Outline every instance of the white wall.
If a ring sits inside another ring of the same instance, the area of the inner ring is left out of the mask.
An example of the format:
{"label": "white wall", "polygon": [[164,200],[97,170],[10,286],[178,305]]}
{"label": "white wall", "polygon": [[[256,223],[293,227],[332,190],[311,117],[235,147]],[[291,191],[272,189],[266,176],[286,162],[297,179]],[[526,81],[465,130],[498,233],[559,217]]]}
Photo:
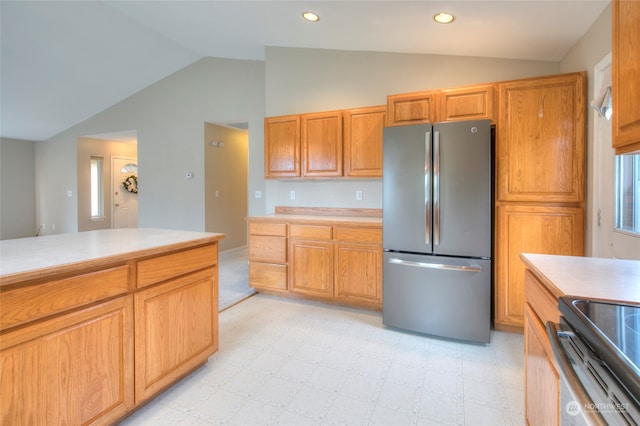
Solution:
{"label": "white wall", "polygon": [[[77,231],[76,170],[76,139],[82,136],[126,130],[137,130],[140,192],[139,197],[139,227],[158,227],[201,231],[205,229],[204,165],[203,144],[205,122],[227,123],[236,122],[249,122],[249,193],[263,189],[264,62],[213,58],[204,58],[163,79],[117,104],[47,141],[36,143],[37,197],[38,223],[56,223],[56,233]],[[261,214],[264,210],[264,199],[252,199],[249,203],[249,214]],[[193,172],[193,179],[185,179],[185,172]],[[67,197],[67,190],[73,190],[71,197]]]}
{"label": "white wall", "polygon": [[35,193],[35,171],[34,167],[35,149],[35,143],[30,141],[2,138],[0,142],[0,240],[35,236],[37,231]]}
{"label": "white wall", "polygon": [[[594,98],[593,75],[594,66],[611,51],[612,27],[611,5],[609,5],[588,31],[563,59],[560,65],[562,72],[569,72],[586,70],[588,74],[587,88],[588,86],[587,104]],[[587,105],[587,190],[586,211],[586,236],[585,245],[588,255],[592,255],[593,237],[592,231],[594,220],[597,220],[597,213],[594,207],[594,192],[595,186],[593,169],[594,163],[594,139],[593,135],[594,121],[594,109]]]}
{"label": "white wall", "polygon": [[[266,79],[266,116],[272,116],[386,104],[386,95],[506,80],[559,73],[560,69],[557,62],[530,61],[433,55],[401,54],[377,52],[361,52],[313,49],[267,47],[265,71]],[[382,185],[380,179],[368,181],[324,180],[315,181],[267,180],[266,185],[266,212],[271,213],[276,205],[382,208]],[[364,190],[364,201],[355,201],[355,189]],[[296,190],[296,201],[289,200],[289,190]]]}

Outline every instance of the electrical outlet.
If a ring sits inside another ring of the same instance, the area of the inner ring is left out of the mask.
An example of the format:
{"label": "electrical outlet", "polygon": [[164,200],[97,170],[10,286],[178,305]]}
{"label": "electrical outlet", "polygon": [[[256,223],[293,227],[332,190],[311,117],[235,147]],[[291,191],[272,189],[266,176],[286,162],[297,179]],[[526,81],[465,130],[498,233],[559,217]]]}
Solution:
{"label": "electrical outlet", "polygon": [[363,198],[363,191],[361,190],[357,190],[356,193],[356,200],[361,201]]}
{"label": "electrical outlet", "polygon": [[260,190],[256,190],[254,195],[256,199],[258,199],[262,198],[262,191]]}
{"label": "electrical outlet", "polygon": [[290,198],[291,200],[295,200],[296,198],[296,193],[293,189],[291,192],[290,190]]}

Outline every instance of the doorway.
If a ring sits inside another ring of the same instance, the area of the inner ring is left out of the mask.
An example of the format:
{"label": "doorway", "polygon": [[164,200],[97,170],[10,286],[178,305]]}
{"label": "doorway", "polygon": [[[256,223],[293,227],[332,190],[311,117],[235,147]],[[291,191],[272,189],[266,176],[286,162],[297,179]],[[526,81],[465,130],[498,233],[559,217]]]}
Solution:
{"label": "doorway", "polygon": [[[119,188],[122,184],[120,169],[116,170],[117,178],[113,172],[113,162],[115,158],[127,159],[126,163],[137,164],[137,134],[132,131],[93,135],[79,137],[77,141],[77,167],[78,231],[87,231],[101,229],[108,229],[114,226],[113,206],[115,202],[113,197],[114,189]],[[128,220],[129,224],[121,226],[130,226],[137,221],[137,195],[135,195],[135,219]],[[93,168],[95,162],[99,162],[100,168]]]}
{"label": "doorway", "polygon": [[219,242],[221,251],[225,251],[247,247],[247,231],[246,218],[248,210],[248,127],[245,123],[232,125],[204,123],[205,186],[205,232],[225,232],[225,238]]}
{"label": "doorway", "polygon": [[[612,122],[599,114],[594,112],[594,211],[593,238],[593,256],[598,257],[610,258],[633,259],[640,260],[640,237],[631,233],[616,228],[615,210],[616,198],[616,169],[615,165],[616,157],[612,144]],[[594,93],[597,94],[601,92],[603,84],[608,84],[611,67],[611,54],[609,54],[596,65],[594,71]]]}

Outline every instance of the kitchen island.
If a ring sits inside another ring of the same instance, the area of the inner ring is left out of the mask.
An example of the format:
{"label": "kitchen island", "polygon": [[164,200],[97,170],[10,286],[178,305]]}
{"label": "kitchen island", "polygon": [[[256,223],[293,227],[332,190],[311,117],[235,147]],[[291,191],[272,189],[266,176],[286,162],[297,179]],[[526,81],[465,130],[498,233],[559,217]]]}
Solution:
{"label": "kitchen island", "polygon": [[0,241],[0,415],[2,424],[109,424],[121,419],[202,364],[218,349],[218,242],[224,234],[156,229],[114,229]]}
{"label": "kitchen island", "polygon": [[626,302],[640,303],[640,261],[536,254],[522,254],[521,259],[525,265],[525,408],[526,424],[560,425],[561,421],[560,385],[560,373],[545,328],[546,321],[559,322],[558,298],[565,295],[589,299],[605,299]]}

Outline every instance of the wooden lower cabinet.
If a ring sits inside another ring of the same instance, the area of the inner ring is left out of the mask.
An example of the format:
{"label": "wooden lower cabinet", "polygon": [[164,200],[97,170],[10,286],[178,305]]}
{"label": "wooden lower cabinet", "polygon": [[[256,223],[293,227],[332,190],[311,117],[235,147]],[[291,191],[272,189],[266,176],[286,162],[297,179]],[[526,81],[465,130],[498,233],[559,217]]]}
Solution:
{"label": "wooden lower cabinet", "polygon": [[558,308],[558,299],[552,295],[537,277],[530,270],[526,269],[523,275],[525,290],[524,326],[525,344],[525,407],[526,425],[561,425],[560,404],[560,375],[551,346],[546,333],[546,323],[550,321],[555,323],[559,322],[560,314]]}
{"label": "wooden lower cabinet", "polygon": [[382,228],[367,228],[343,226],[335,226],[335,270],[334,295],[336,299],[355,305],[361,305],[379,308],[382,304]]}
{"label": "wooden lower cabinet", "polygon": [[133,296],[126,296],[19,329],[2,336],[0,363],[1,425],[53,425],[108,424],[125,415],[134,405],[133,379],[134,337],[132,332],[133,312]]}
{"label": "wooden lower cabinet", "polygon": [[325,241],[304,240],[292,239],[289,242],[289,257],[290,261],[289,270],[289,288],[291,292],[303,294],[312,296],[329,298],[333,296],[333,243]]}
{"label": "wooden lower cabinet", "polygon": [[262,221],[249,219],[249,285],[259,290],[278,291],[287,291],[287,253],[288,249],[287,240],[287,223],[281,222]]}
{"label": "wooden lower cabinet", "polygon": [[135,294],[135,324],[136,346],[135,386],[136,404],[144,401],[170,385],[184,375],[206,361],[218,348],[218,296],[216,279],[217,275],[216,266],[175,279]]}
{"label": "wooden lower cabinet", "polygon": [[335,281],[334,285],[335,293],[335,298],[349,302],[378,304],[382,304],[382,245],[343,243],[337,242],[335,253]]}
{"label": "wooden lower cabinet", "polygon": [[584,207],[553,207],[533,205],[511,205],[499,205],[497,209],[497,254],[495,264],[495,324],[496,328],[523,327],[524,323],[525,290],[524,277],[525,268],[519,257],[521,253],[536,253],[579,256],[584,255]]}
{"label": "wooden lower cabinet", "polygon": [[525,311],[525,348],[526,400],[525,407],[526,425],[560,425],[559,407],[560,395],[560,377],[552,355],[546,347],[549,345],[544,326],[528,305]]}
{"label": "wooden lower cabinet", "polygon": [[[259,291],[312,299],[378,310],[382,308],[382,229],[378,226],[354,226],[346,222],[327,224],[310,221],[298,220],[287,223],[255,218],[249,218],[250,235],[249,240],[249,284]],[[286,253],[281,250],[284,244],[287,248]]]}
{"label": "wooden lower cabinet", "polygon": [[129,414],[142,403],[165,389],[205,362],[218,348],[217,242],[195,244],[187,248],[182,242],[176,246],[163,246],[122,255],[114,260],[86,261],[87,265],[74,264],[66,269],[56,268],[46,274],[39,271],[36,277],[10,283],[0,288],[0,305],[3,312],[0,325],[0,425],[93,425],[114,424]]}

